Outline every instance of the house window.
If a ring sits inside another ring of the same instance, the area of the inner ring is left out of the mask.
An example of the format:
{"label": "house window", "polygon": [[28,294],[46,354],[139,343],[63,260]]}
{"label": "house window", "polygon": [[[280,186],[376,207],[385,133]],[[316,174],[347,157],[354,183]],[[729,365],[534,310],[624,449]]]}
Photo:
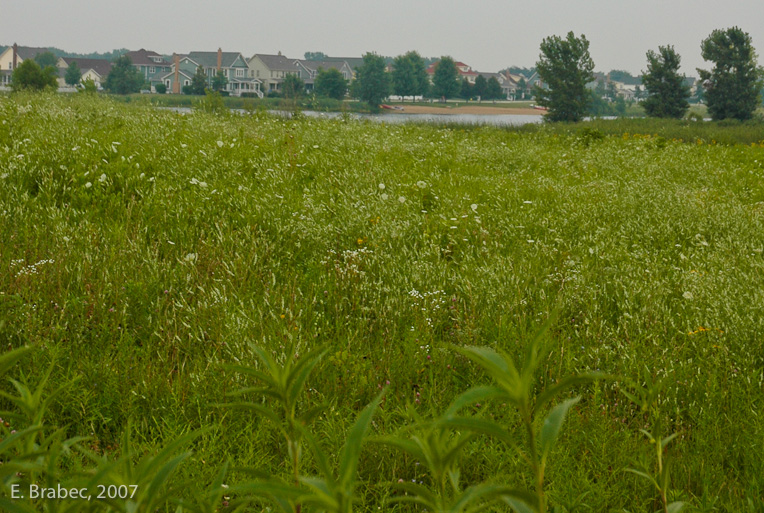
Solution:
{"label": "house window", "polygon": [[236,77],[244,77],[244,70],[242,69],[237,69],[236,72]]}
{"label": "house window", "polygon": [[168,89],[171,87],[171,82],[169,79],[165,81],[165,84]]}
{"label": "house window", "polygon": [[149,67],[149,74],[154,74],[156,72],[156,68],[152,66],[153,67]]}
{"label": "house window", "polygon": [[184,80],[184,84],[185,86],[189,86],[190,85],[190,81],[188,80]]}

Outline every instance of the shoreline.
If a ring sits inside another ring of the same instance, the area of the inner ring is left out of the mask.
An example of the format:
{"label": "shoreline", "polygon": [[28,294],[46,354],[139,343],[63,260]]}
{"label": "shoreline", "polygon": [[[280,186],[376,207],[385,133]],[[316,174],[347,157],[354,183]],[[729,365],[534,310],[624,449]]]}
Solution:
{"label": "shoreline", "polygon": [[392,114],[431,114],[454,115],[460,114],[483,115],[543,115],[546,111],[538,109],[529,108],[525,107],[521,108],[511,108],[491,106],[482,106],[478,105],[472,106],[444,107],[435,107],[419,105],[408,105],[395,104],[396,107],[402,107],[404,110],[384,110],[384,112]]}

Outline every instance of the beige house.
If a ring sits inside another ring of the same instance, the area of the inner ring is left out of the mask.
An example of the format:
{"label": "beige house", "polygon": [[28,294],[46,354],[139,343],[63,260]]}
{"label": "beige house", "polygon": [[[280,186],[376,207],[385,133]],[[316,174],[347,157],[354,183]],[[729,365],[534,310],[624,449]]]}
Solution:
{"label": "beige house", "polygon": [[0,86],[6,86],[10,85],[13,71],[19,65],[26,59],[34,59],[37,54],[52,51],[48,48],[26,47],[15,44],[8,48],[0,54]]}
{"label": "beige house", "polygon": [[104,59],[92,59],[80,58],[60,57],[57,63],[59,71],[59,75],[58,79],[59,87],[67,87],[65,80],[65,75],[68,67],[76,63],[80,70],[81,76],[80,84],[86,80],[92,80],[100,90],[112,67],[111,63]]}
{"label": "beige house", "polygon": [[280,91],[284,79],[288,74],[300,75],[299,61],[285,57],[280,52],[276,55],[264,54],[256,54],[247,62],[250,69],[250,77],[262,81],[262,92]]}

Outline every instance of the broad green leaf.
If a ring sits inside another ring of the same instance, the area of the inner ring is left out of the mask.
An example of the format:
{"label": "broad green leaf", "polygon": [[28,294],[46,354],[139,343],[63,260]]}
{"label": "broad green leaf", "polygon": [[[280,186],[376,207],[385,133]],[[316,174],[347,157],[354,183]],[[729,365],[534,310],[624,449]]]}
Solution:
{"label": "broad green leaf", "polygon": [[557,383],[545,389],[536,399],[534,411],[539,411],[549,402],[554,398],[571,387],[578,385],[586,384],[596,380],[605,378],[607,376],[603,373],[587,373],[585,374],[577,375],[564,378]]}
{"label": "broad green leaf", "polygon": [[521,378],[511,358],[500,354],[488,347],[480,347],[471,346],[457,349],[458,351],[482,367],[497,384],[509,395],[509,399],[515,402],[523,400],[525,391],[521,388]]}
{"label": "broad green leaf", "polygon": [[685,504],[685,502],[680,501],[676,501],[667,505],[667,512],[670,513],[678,513],[684,508]]}
{"label": "broad green leaf", "polygon": [[466,429],[470,431],[492,437],[503,441],[511,446],[515,446],[515,441],[511,436],[508,431],[499,424],[490,420],[474,417],[454,417],[443,419],[438,421],[438,425],[458,429]]}
{"label": "broad green leaf", "polygon": [[0,358],[0,377],[7,373],[16,363],[20,359],[29,353],[33,349],[27,345],[4,353]]}
{"label": "broad green leaf", "polygon": [[560,430],[566,415],[570,408],[580,400],[580,396],[565,401],[555,406],[549,413],[545,419],[541,428],[540,435],[540,440],[542,459],[543,461],[551,450],[555,443],[559,435]]}
{"label": "broad green leaf", "polygon": [[464,407],[477,403],[504,396],[503,390],[494,386],[476,386],[460,394],[449,406],[444,413],[442,417],[447,417],[455,415]]}
{"label": "broad green leaf", "polygon": [[673,433],[675,434],[670,435],[667,437],[662,439],[661,442],[661,447],[662,449],[666,447],[672,440],[678,436],[678,433]]}
{"label": "broad green leaf", "polygon": [[523,500],[512,495],[502,495],[502,500],[507,504],[517,513],[537,513],[538,509],[529,505],[528,503]]}
{"label": "broad green leaf", "polygon": [[644,478],[651,482],[656,488],[656,489],[660,490],[660,487],[657,481],[650,475],[644,472],[636,470],[636,469],[627,468],[623,471],[629,472]]}
{"label": "broad green leaf", "polygon": [[382,398],[382,394],[380,394],[368,405],[363,410],[352,427],[340,454],[340,471],[339,480],[343,487],[346,488],[354,481],[362,444],[371,423],[374,413]]}
{"label": "broad green leaf", "polygon": [[[426,487],[412,482],[403,482],[401,483],[394,483],[393,486],[397,489],[402,490],[407,493],[420,498],[420,502],[434,510],[438,503],[438,499],[436,495]],[[397,497],[390,500],[398,501],[406,499],[402,498]]]}
{"label": "broad green leaf", "polygon": [[287,376],[286,383],[286,395],[291,404],[295,405],[302,390],[305,382],[310,375],[312,371],[326,352],[326,350],[316,350],[304,355],[300,358]]}

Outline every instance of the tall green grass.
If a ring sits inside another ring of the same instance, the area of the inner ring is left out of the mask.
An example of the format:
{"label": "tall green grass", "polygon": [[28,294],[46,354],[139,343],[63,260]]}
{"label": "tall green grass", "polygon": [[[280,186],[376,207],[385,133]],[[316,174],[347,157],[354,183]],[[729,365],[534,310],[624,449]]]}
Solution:
{"label": "tall green grass", "polygon": [[[384,437],[411,423],[411,410],[424,419],[438,417],[463,391],[489,381],[460,347],[485,346],[517,359],[553,311],[559,312],[534,372],[532,396],[571,375],[599,371],[620,378],[575,388],[578,404],[568,403],[567,419],[543,476],[543,501],[570,511],[583,502],[594,511],[654,511],[673,502],[685,502],[687,510],[758,511],[764,494],[761,414],[764,359],[761,352],[764,230],[763,148],[703,138],[688,145],[651,130],[620,130],[617,123],[510,131],[487,127],[469,129],[273,117],[263,114],[233,117],[196,112],[185,115],[99,98],[14,95],[0,98],[0,339],[4,348],[35,347],[12,371],[17,382],[47,398],[43,423],[77,446],[56,462],[61,480],[114,464],[113,482],[129,480],[131,464],[167,470],[143,505],[164,496],[167,510],[204,503],[213,508],[265,489],[260,479],[279,478],[287,495],[293,486],[295,445],[272,418],[227,407],[233,392],[256,385],[235,369],[250,367],[262,372],[262,353],[280,365],[320,348],[327,350],[307,379],[296,412],[323,405],[300,444],[297,482],[333,490],[327,496],[359,510],[416,510],[394,501],[398,480],[430,486],[424,463],[384,444],[368,444],[357,454],[357,480],[341,481],[334,458],[356,427]],[[459,466],[459,491],[483,483],[536,491],[538,478],[521,454],[496,437],[477,436],[465,442]],[[640,429],[653,434],[659,418],[662,436],[672,435],[670,486],[660,489],[626,469],[654,472],[659,466]],[[526,417],[494,400],[469,411],[500,423],[521,444],[526,438]],[[623,396],[647,385],[647,377],[664,385],[648,411]],[[34,429],[35,419],[22,417],[7,430]],[[717,125],[714,131],[748,143],[747,136]],[[373,419],[367,407],[385,387]],[[535,433],[550,410],[531,417]],[[304,507],[317,511],[329,504],[315,498]],[[6,397],[2,409],[20,412]],[[236,496],[226,490],[251,483]],[[147,473],[144,494],[157,474]],[[284,504],[300,504],[300,494]]]}

